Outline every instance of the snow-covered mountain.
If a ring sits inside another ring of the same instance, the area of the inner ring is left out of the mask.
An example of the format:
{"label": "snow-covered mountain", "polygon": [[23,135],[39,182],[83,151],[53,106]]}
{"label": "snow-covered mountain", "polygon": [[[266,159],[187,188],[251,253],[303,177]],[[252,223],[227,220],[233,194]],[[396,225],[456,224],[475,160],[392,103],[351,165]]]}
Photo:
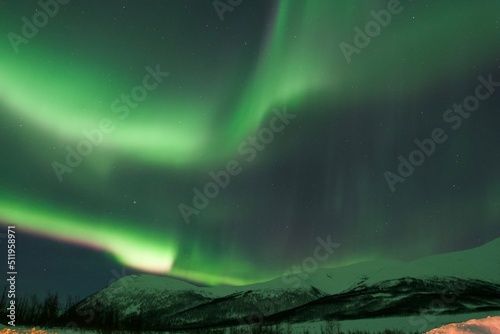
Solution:
{"label": "snow-covered mountain", "polygon": [[[106,327],[119,325],[153,329],[190,328],[247,324],[266,321],[270,323],[316,321],[332,319],[341,320],[414,315],[414,322],[418,325],[419,318],[415,315],[430,314],[438,315],[468,313],[500,310],[500,238],[480,247],[468,250],[431,256],[408,262],[388,261],[371,261],[338,268],[319,269],[304,280],[299,274],[252,285],[236,287],[199,287],[168,277],[149,275],[133,275],[125,277],[81,301],[60,319],[65,322],[72,321],[82,327]],[[287,282],[292,282],[301,284],[290,286]]]}

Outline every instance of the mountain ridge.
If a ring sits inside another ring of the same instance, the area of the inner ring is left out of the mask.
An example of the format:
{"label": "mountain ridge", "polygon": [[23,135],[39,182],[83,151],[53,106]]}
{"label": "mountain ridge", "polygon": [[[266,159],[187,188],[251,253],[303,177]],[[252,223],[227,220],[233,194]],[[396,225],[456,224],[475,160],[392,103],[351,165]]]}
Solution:
{"label": "mountain ridge", "polygon": [[82,322],[78,314],[87,309],[96,309],[96,304],[106,311],[97,313],[93,326],[103,326],[112,321],[124,324],[147,324],[149,329],[180,329],[247,324],[249,318],[270,323],[357,319],[408,315],[427,308],[436,300],[441,300],[446,293],[448,302],[435,312],[442,314],[456,314],[500,309],[500,261],[497,256],[500,252],[500,237],[481,246],[466,250],[433,255],[410,261],[376,260],[341,267],[317,269],[305,279],[299,274],[279,277],[269,281],[245,286],[200,287],[174,278],[146,274],[126,276],[92,295],[85,298],[63,315],[64,321]]}

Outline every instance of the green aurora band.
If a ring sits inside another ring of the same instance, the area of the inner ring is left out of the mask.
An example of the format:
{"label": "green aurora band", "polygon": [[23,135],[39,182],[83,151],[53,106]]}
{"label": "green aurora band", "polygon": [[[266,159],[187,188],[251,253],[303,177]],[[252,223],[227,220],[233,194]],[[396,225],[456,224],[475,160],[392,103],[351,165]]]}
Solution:
{"label": "green aurora band", "polygon": [[[361,54],[352,55],[352,63],[348,65],[339,47],[342,41],[352,44],[355,24],[361,27],[370,20],[369,11],[382,9],[382,0],[354,6],[348,1],[280,1],[264,37],[252,70],[241,85],[241,77],[230,74],[237,72],[237,62],[210,72],[213,82],[210,92],[199,95],[204,87],[191,83],[191,93],[158,88],[121,122],[111,111],[111,102],[139,83],[146,72],[143,68],[130,77],[121,75],[123,58],[114,63],[107,53],[70,58],[63,44],[55,42],[36,43],[40,36],[21,47],[19,54],[4,51],[0,55],[0,103],[11,119],[22,119],[23,128],[18,130],[26,142],[20,144],[40,171],[38,176],[53,177],[48,183],[58,183],[50,163],[63,160],[66,145],[74,146],[83,139],[82,130],[96,128],[102,118],[111,118],[116,127],[73,172],[64,174],[64,182],[57,186],[73,192],[84,191],[107,203],[112,203],[118,180],[113,175],[115,166],[124,162],[152,171],[212,170],[233,158],[239,144],[270,118],[272,109],[285,106],[304,117],[315,117],[304,106],[314,101],[328,104],[335,110],[336,105],[355,104],[360,94],[366,99],[375,101],[387,98],[386,87],[397,87],[400,100],[439,88],[447,73],[470,74],[472,66],[491,60],[491,53],[477,51],[499,43],[496,35],[487,33],[500,8],[498,1],[478,5],[468,1],[453,1],[454,13],[448,11],[451,1],[428,2],[401,1],[402,9]],[[247,284],[271,278],[283,272],[283,268],[262,267],[234,242],[221,241],[225,250],[222,254],[190,226],[185,227],[176,208],[176,193],[165,189],[166,215],[173,219],[157,230],[142,228],[139,215],[113,217],[80,209],[60,195],[40,200],[36,193],[26,196],[14,183],[8,182],[0,191],[0,221],[42,236],[79,244],[108,252],[124,265],[155,273],[163,273],[209,284]],[[171,72],[165,84],[186,66],[175,54],[170,62],[178,67],[160,64],[162,70]],[[218,217],[205,216],[209,224],[221,224],[215,228],[225,229],[232,222],[218,223],[232,216],[229,211]],[[376,257],[376,253],[354,255],[343,264]],[[224,98],[232,87],[238,87],[231,99]],[[415,67],[411,58],[423,60],[420,67]],[[104,78],[102,68],[115,72]],[[26,66],[35,60],[44,66]],[[232,111],[221,115],[220,108]],[[42,142],[36,140],[40,136],[47,138]],[[457,38],[457,27],[463,27]],[[2,47],[10,47],[4,39]],[[4,31],[7,23],[0,23]]]}

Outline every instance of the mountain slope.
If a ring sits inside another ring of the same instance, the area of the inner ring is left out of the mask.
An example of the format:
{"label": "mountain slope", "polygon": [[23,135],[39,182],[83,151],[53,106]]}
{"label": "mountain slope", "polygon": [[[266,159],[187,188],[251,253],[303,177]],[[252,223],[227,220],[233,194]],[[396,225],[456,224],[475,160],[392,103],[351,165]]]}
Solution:
{"label": "mountain slope", "polygon": [[339,320],[413,315],[421,313],[450,314],[500,310],[500,238],[480,247],[464,251],[435,255],[408,262],[390,261],[371,261],[343,267],[317,270],[304,281],[299,274],[247,286],[233,287],[199,287],[172,278],[149,275],[134,275],[123,278],[80,302],[61,317],[61,321],[72,321],[83,327],[97,327],[122,326],[155,329],[191,328],[228,325],[265,321],[270,323],[315,321],[329,319]]}

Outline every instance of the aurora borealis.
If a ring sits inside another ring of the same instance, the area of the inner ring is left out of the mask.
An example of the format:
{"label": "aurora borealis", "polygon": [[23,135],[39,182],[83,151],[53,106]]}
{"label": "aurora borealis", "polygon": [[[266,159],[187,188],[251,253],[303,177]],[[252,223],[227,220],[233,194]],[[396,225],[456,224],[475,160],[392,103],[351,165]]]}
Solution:
{"label": "aurora borealis", "polygon": [[[357,32],[393,1],[245,1],[224,14],[222,22],[211,1],[132,1],[106,2],[73,0],[56,2],[57,6],[29,39],[23,36],[23,25],[44,8],[38,1],[0,1],[0,136],[0,223],[17,225],[18,233],[67,246],[67,254],[49,254],[54,261],[77,253],[99,263],[102,254],[111,256],[111,262],[141,271],[165,274],[204,284],[246,284],[276,277],[313,252],[317,238],[329,236],[342,246],[324,265],[335,266],[382,257],[405,259],[479,245],[500,236],[500,155],[499,151],[500,89],[494,93],[454,131],[447,130],[448,139],[392,193],[383,174],[398,169],[398,156],[407,154],[436,127],[443,126],[442,113],[474,92],[479,76],[500,81],[500,1],[402,1],[389,22],[347,61],[341,43],[355,45]],[[193,196],[214,178],[209,174],[226,170],[229,162],[237,161],[241,170],[231,175],[230,182],[186,223],[178,205],[193,205]],[[281,110],[295,116],[264,145],[258,135]],[[88,151],[68,167],[67,156],[80,149]],[[254,149],[253,160],[241,152],[244,145]],[[58,176],[53,162],[69,168]],[[20,258],[29,269],[31,258]]]}

